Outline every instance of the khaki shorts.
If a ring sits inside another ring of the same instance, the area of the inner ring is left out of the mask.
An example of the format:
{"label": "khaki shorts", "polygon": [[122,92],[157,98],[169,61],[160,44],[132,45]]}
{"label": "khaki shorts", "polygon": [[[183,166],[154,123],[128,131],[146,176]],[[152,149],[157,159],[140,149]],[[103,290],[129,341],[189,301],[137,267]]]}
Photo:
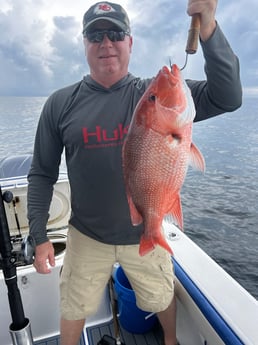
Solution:
{"label": "khaki shorts", "polygon": [[61,277],[60,287],[61,297],[61,315],[64,319],[73,320],[84,319],[96,312],[113,269],[113,265],[117,262],[121,265],[136,295],[137,305],[140,309],[151,312],[159,312],[165,310],[170,304],[173,298],[174,292],[174,276],[173,267],[170,254],[158,245],[154,250],[143,257],[139,255],[139,245],[110,245],[99,242],[86,236],[71,226],[70,227],[68,233],[67,245]]}

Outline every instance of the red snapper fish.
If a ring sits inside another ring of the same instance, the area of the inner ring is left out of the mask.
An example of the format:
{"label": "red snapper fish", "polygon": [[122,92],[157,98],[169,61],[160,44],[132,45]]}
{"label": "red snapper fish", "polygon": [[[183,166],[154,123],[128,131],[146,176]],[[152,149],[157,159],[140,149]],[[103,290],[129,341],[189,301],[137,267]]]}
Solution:
{"label": "red snapper fish", "polygon": [[175,64],[171,66],[171,72],[165,65],[159,72],[149,86],[136,106],[123,148],[123,168],[125,184],[132,224],[136,226],[143,222],[144,230],[140,241],[139,254],[142,256],[154,249],[157,244],[165,248],[168,252],[173,253],[164,236],[162,228],[162,221],[165,216],[172,216],[173,221],[183,230],[183,217],[180,196],[180,190],[183,184],[189,165],[202,171],[206,170],[204,159],[198,148],[192,142],[192,126],[195,115],[195,109],[190,90],[183,79],[179,68]]}

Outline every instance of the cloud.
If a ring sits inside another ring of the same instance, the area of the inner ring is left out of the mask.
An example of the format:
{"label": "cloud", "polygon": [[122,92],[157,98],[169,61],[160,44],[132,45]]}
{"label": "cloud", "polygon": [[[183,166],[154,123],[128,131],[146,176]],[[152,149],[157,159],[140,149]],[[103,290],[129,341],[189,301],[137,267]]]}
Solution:
{"label": "cloud", "polygon": [[4,12],[0,12],[0,30],[6,34],[0,36],[0,71],[1,75],[0,90],[0,94],[4,95],[8,94],[15,95],[43,95],[47,94],[56,88],[70,83],[73,78],[78,78],[79,73],[81,78],[83,66],[85,61],[80,30],[80,24],[75,17],[69,16],[53,16],[46,20],[46,1],[25,1],[21,2],[13,1],[13,5],[9,9]]}
{"label": "cloud", "polygon": [[[95,1],[88,1],[85,8],[85,1],[81,0],[74,2],[67,0],[25,0],[21,1],[13,0],[2,0],[0,12],[0,72],[1,76],[0,87],[0,95],[48,95],[54,90],[80,80],[89,70],[85,58],[81,32],[81,25],[83,14]],[[190,19],[186,13],[186,3],[179,0],[172,1],[166,0],[160,0],[150,4],[147,0],[127,0],[119,2],[128,10],[131,20],[134,42],[130,65],[130,71],[138,76],[149,77],[156,74],[162,65],[169,64],[169,58],[174,63],[183,66],[185,59],[185,46]],[[256,47],[258,39],[258,23],[256,16],[258,5],[257,0],[250,0],[247,7],[245,0],[218,2],[217,19],[232,47],[240,59],[242,82],[247,87],[256,87],[258,83],[258,61]],[[185,78],[199,79],[204,78],[202,53],[200,48],[197,54],[189,57],[187,67],[184,71]]]}
{"label": "cloud", "polygon": [[50,46],[52,47],[54,59],[51,61],[50,66],[53,73],[53,83],[54,85],[56,80],[59,80],[59,84],[62,84],[62,86],[69,84],[72,79],[77,80],[79,75],[81,77],[85,72],[85,59],[83,46],[82,41],[81,33],[78,35],[78,24],[74,17],[69,16],[65,17],[56,16],[53,18],[54,28],[51,40],[49,42]]}
{"label": "cloud", "polygon": [[247,2],[241,0],[237,2],[233,1],[226,2],[218,11],[219,21],[222,28],[229,40],[240,61],[241,73],[241,77],[244,85],[249,87],[258,86],[258,56],[257,52],[258,32],[258,25],[257,16],[258,4],[256,0],[251,0]]}

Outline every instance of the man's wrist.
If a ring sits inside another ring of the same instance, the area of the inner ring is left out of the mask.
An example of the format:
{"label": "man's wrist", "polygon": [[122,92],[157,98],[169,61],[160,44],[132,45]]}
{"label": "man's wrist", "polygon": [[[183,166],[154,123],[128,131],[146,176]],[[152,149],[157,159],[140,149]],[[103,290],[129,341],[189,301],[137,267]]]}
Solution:
{"label": "man's wrist", "polygon": [[215,20],[214,21],[209,24],[210,25],[205,26],[201,26],[200,29],[200,39],[204,42],[208,40],[213,34],[216,29],[217,24]]}

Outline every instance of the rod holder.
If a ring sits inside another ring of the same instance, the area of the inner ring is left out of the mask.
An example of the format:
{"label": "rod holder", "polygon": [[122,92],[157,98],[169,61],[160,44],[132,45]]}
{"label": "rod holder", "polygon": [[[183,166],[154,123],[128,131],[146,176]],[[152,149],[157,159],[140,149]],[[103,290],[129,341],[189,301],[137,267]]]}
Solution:
{"label": "rod holder", "polygon": [[27,323],[25,327],[23,329],[19,330],[13,330],[11,325],[9,330],[13,344],[14,345],[33,345],[33,341],[30,322],[28,319],[26,319]]}

